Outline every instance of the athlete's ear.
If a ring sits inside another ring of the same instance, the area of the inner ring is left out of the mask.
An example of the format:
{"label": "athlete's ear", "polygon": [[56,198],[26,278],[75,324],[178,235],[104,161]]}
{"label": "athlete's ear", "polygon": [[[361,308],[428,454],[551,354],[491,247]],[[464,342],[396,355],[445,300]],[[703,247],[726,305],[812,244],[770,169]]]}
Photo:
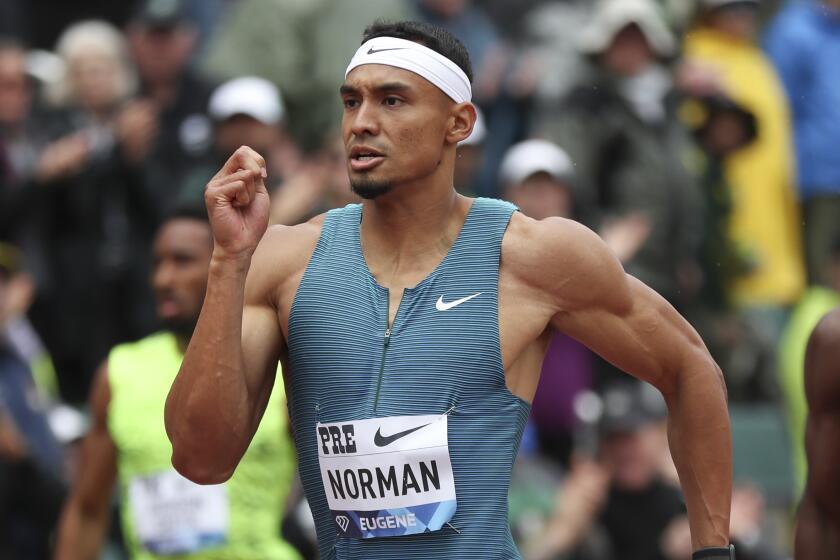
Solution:
{"label": "athlete's ear", "polygon": [[448,143],[456,144],[466,139],[471,133],[477,118],[476,109],[471,103],[467,102],[456,104],[451,107],[446,139]]}

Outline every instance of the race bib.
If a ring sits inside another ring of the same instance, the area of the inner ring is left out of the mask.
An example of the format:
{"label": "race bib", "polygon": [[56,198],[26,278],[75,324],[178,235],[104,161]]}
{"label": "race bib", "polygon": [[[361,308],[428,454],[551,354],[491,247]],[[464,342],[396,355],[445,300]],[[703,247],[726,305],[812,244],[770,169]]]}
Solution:
{"label": "race bib", "polygon": [[328,502],[339,536],[367,538],[407,535],[440,530],[453,516],[456,510],[456,494],[448,447],[446,415],[390,417],[338,423],[318,423],[316,427],[321,475]]}
{"label": "race bib", "polygon": [[150,552],[160,555],[171,555],[188,553],[224,544],[227,536],[229,517],[227,490],[225,484],[204,486],[192,482],[172,470],[134,478],[129,483],[128,496],[133,518],[134,530],[141,545]]}

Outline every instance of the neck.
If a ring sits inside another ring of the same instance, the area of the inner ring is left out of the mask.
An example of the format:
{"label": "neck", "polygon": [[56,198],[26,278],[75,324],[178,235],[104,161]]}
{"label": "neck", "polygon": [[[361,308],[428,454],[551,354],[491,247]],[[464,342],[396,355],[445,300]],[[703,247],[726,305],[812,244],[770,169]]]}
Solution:
{"label": "neck", "polygon": [[424,184],[413,184],[401,185],[376,199],[365,202],[361,232],[362,245],[369,268],[380,283],[386,286],[392,285],[403,287],[415,285],[432,271],[449,250],[457,237],[471,205],[470,200],[457,194],[452,185],[452,173],[447,173],[445,181],[427,178]]}

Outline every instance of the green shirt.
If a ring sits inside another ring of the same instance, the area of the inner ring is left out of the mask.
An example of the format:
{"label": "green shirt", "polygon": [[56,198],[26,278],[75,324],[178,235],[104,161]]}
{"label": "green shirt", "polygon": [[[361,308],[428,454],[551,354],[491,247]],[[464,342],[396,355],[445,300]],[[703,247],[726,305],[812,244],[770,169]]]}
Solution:
{"label": "green shirt", "polygon": [[134,560],[149,560],[161,558],[198,560],[297,560],[299,556],[291,546],[282,540],[279,533],[284,506],[296,467],[296,459],[287,428],[287,415],[282,381],[275,383],[266,412],[249,448],[226,486],[228,509],[226,543],[189,553],[161,556],[150,552],[139,541],[135,526],[133,509],[128,497],[132,481],[172,472],[171,459],[172,449],[164,427],[164,407],[167,395],[183,359],[174,334],[161,332],[134,343],[120,345],[113,349],[108,358],[108,369],[111,397],[108,413],[108,428],[117,449],[118,478],[122,505],[122,520],[127,546]]}
{"label": "green shirt", "polygon": [[804,449],[804,436],[807,413],[807,405],[804,386],[804,361],[809,338],[819,322],[827,313],[840,304],[840,294],[832,290],[821,287],[813,287],[807,290],[792,314],[781,340],[779,353],[780,373],[780,385],[783,391],[794,456],[797,495],[801,495],[807,471],[807,462]]}

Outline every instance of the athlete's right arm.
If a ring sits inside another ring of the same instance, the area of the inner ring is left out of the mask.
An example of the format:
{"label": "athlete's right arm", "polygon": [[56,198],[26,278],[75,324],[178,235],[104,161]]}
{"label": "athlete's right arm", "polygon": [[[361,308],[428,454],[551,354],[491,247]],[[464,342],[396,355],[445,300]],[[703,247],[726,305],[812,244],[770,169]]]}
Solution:
{"label": "athlete's right arm", "polygon": [[107,413],[110,400],[107,366],[103,364],[97,373],[90,400],[93,424],[83,443],[75,482],[61,516],[56,546],[56,560],[93,560],[98,558],[110,517],[111,498],[117,470],[115,446],[107,427]]}
{"label": "athlete's right arm", "polygon": [[207,186],[205,198],[214,238],[214,248],[203,307],[180,369],[167,398],[165,413],[166,431],[173,445],[172,464],[184,476],[200,484],[214,484],[228,480],[246,450],[264,412],[271,390],[282,343],[282,336],[273,302],[269,267],[260,264],[260,254],[255,251],[267,228],[270,202],[264,182],[266,162],[258,153],[246,146],[236,151]]}

